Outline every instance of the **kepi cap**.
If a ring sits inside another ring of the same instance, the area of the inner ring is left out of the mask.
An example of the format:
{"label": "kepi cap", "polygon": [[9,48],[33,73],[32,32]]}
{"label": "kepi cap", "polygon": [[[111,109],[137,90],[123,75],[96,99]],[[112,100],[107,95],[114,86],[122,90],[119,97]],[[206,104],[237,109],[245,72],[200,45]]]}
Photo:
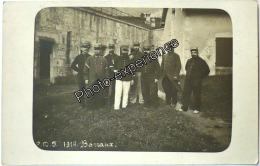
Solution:
{"label": "kepi cap", "polygon": [[146,50],[151,50],[151,45],[149,44],[144,44],[143,49]]}
{"label": "kepi cap", "polygon": [[140,43],[139,42],[135,42],[134,41],[133,46],[140,46]]}
{"label": "kepi cap", "polygon": [[129,51],[129,46],[128,45],[125,45],[121,46],[121,51]]}
{"label": "kepi cap", "polygon": [[88,40],[87,42],[81,43],[81,47],[88,48],[90,48],[91,44]]}
{"label": "kepi cap", "polygon": [[101,47],[102,49],[106,49],[108,47],[106,45],[102,44],[101,43]]}
{"label": "kepi cap", "polygon": [[95,43],[94,45],[94,49],[97,50],[102,48],[102,47],[101,43]]}
{"label": "kepi cap", "polygon": [[193,47],[190,49],[190,53],[192,51],[197,51],[198,53],[198,47]]}
{"label": "kepi cap", "polygon": [[109,44],[109,46],[108,47],[112,49],[116,48],[115,47],[115,44]]}

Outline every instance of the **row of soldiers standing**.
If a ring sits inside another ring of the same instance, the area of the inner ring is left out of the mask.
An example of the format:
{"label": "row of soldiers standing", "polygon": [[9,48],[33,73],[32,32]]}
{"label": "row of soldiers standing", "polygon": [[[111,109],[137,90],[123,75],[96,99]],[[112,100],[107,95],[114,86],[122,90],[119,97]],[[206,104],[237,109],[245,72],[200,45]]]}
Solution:
{"label": "row of soldiers standing", "polygon": [[[128,75],[120,80],[111,81],[110,87],[103,90],[87,99],[88,100],[87,104],[89,109],[97,109],[105,106],[107,102],[114,107],[115,110],[128,108],[129,102],[133,104],[136,103],[144,104],[144,108],[152,107],[156,109],[159,105],[158,92],[158,84],[159,79],[162,79],[162,86],[166,95],[166,104],[176,106],[177,102],[177,95],[181,90],[179,79],[179,76],[181,68],[181,62],[178,54],[174,53],[174,49],[163,55],[161,67],[158,60],[153,60],[153,61],[136,70],[134,75]],[[87,85],[92,87],[98,79],[101,80],[114,77],[114,73],[119,71],[131,63],[135,63],[136,60],[140,59],[152,49],[150,45],[143,45],[143,52],[140,51],[140,43],[134,43],[129,55],[129,46],[125,45],[120,48],[120,56],[115,54],[115,44],[109,44],[109,55],[104,56],[104,48],[102,44],[94,44],[94,57],[87,53],[92,43],[88,42],[81,45],[81,54],[75,58],[71,66],[72,69],[78,72],[77,76],[78,86],[80,90]],[[187,111],[189,103],[191,92],[193,92],[195,99],[195,108],[194,113],[198,113],[201,106],[200,93],[201,95],[201,82],[203,78],[209,74],[209,68],[205,61],[198,56],[198,49],[192,49],[191,53],[196,51],[197,55],[195,58],[188,60],[185,68],[187,72],[183,93],[183,107],[178,111]],[[82,100],[80,109],[86,106],[84,98]]]}

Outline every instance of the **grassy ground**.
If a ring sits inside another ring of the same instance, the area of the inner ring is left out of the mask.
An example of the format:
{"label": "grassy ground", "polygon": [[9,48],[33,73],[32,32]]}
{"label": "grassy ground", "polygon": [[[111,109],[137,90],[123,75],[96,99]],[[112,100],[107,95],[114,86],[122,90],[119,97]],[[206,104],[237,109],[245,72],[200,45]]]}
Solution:
{"label": "grassy ground", "polygon": [[[208,117],[212,119],[219,118],[229,122],[232,120],[232,76],[230,75],[226,75],[221,76],[210,76],[203,79],[202,88],[202,93],[201,97],[202,103],[202,107],[203,117]],[[184,77],[183,75],[180,79],[182,85],[184,85]],[[193,102],[193,95],[191,98],[191,110],[192,108],[194,103]],[[181,94],[179,97],[179,101],[181,101]]]}
{"label": "grassy ground", "polygon": [[[194,120],[193,116],[188,116],[181,112],[178,112],[171,107],[165,105],[163,100],[160,100],[160,109],[150,109],[144,110],[142,106],[137,104],[132,106],[126,110],[114,111],[112,107],[108,105],[104,108],[97,111],[83,110],[78,110],[79,105],[73,93],[77,88],[77,84],[71,85],[62,85],[40,86],[34,88],[33,119],[33,134],[35,143],[39,148],[49,150],[97,150],[120,151],[161,151],[184,152],[218,152],[223,150],[228,147],[220,142],[222,141],[209,134],[199,131],[197,127],[198,120]],[[203,103],[203,112],[200,116],[203,118],[218,119],[231,123],[232,117],[232,76],[215,76],[205,78],[203,85],[202,99]],[[220,130],[217,127],[213,130]],[[181,78],[182,83],[184,78]]]}

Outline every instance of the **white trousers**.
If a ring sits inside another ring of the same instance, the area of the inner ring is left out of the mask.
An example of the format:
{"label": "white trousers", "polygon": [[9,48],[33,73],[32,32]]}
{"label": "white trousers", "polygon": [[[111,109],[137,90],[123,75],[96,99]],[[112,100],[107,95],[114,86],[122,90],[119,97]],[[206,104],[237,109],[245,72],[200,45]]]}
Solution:
{"label": "white trousers", "polygon": [[114,109],[119,109],[120,107],[121,99],[123,94],[122,104],[122,108],[126,108],[126,107],[128,104],[128,98],[131,82],[132,81],[126,81],[116,80],[115,91],[115,96]]}

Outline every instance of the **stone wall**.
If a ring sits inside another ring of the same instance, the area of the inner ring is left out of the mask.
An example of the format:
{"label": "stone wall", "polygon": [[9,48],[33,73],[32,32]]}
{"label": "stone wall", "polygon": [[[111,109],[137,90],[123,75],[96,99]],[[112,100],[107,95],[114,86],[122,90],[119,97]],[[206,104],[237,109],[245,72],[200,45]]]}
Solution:
{"label": "stone wall", "polygon": [[[38,12],[35,21],[35,32],[34,75],[34,79],[39,79],[39,75],[40,65],[45,65],[40,63],[40,42],[41,40],[54,42],[52,53],[50,57],[50,79],[51,83],[55,83],[55,78],[59,76],[68,76],[76,73],[70,69],[70,65],[74,59],[80,52],[80,43],[87,41],[89,41],[93,44],[100,41],[103,44],[108,45],[108,43],[113,43],[117,46],[115,51],[118,55],[120,46],[126,44],[132,46],[133,42],[137,41],[141,43],[145,41],[150,41],[150,30],[132,24],[128,24],[119,20],[109,18],[100,14],[71,8],[63,8],[45,8]],[[67,44],[67,39],[69,34],[70,36],[70,44],[68,48]],[[93,55],[93,46],[90,49],[90,54]],[[104,53],[107,54],[108,50]]]}

